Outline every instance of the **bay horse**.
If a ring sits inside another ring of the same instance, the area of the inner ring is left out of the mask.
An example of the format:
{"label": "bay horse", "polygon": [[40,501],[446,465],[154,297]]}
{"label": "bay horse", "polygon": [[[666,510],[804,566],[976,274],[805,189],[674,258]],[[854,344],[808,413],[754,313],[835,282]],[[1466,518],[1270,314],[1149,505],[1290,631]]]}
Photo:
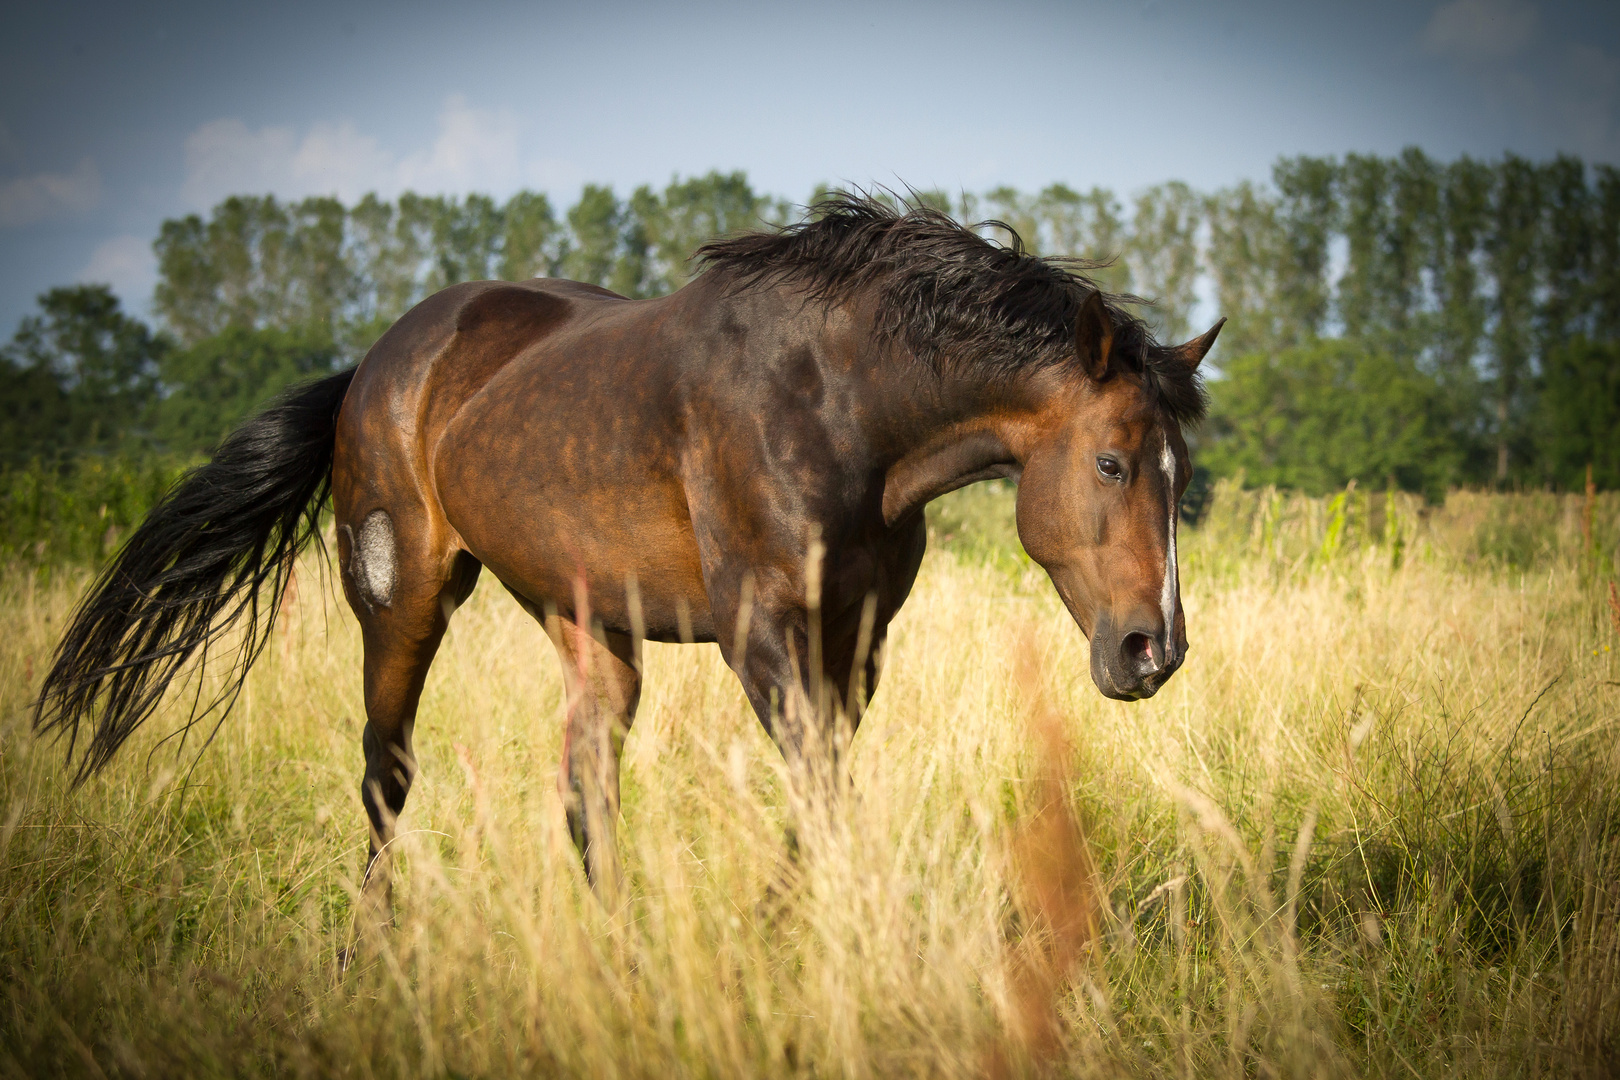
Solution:
{"label": "bay horse", "polygon": [[1182,425],[1200,420],[1206,403],[1197,369],[1222,326],[1172,348],[1069,264],[992,242],[941,214],[851,194],[818,204],[801,224],[707,243],[694,281],[666,298],[633,301],[593,285],[552,279],[459,283],[425,299],[386,330],[357,367],[297,389],[236,431],[161,500],[99,577],[67,627],[35,707],[35,730],[65,735],[70,763],[88,721],[78,780],[103,766],[191,661],[236,628],[234,668],[213,708],[222,719],[266,640],[298,550],[315,537],[329,496],[342,586],[364,635],[364,806],[370,822],[370,869],[390,840],[416,770],[411,733],[425,678],[452,614],[487,568],[543,626],[561,657],[568,703],[560,786],[570,831],[593,882],[614,871],[620,749],[640,698],[638,640],[716,642],[765,728],[791,764],[811,758],[841,715],[852,732],[877,682],[884,635],[912,587],[926,544],[924,505],[946,492],[991,477],[1016,479],[1018,536],[1090,641],[1090,673],[1101,693],[1124,701],[1152,696],[1184,661],[1187,646],[1176,555],[1177,504],[1191,473]]}

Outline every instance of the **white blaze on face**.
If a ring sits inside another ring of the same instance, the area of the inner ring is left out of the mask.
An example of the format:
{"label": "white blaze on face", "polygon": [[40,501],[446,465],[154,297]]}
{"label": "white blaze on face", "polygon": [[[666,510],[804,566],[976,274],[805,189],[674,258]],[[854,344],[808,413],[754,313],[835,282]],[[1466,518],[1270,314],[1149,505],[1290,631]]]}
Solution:
{"label": "white blaze on face", "polygon": [[1169,646],[1175,637],[1173,624],[1177,601],[1177,558],[1176,547],[1177,521],[1175,487],[1175,458],[1167,433],[1164,433],[1160,459],[1160,464],[1167,484],[1167,552],[1165,574],[1161,595],[1161,606],[1165,629],[1165,655],[1167,659]]}

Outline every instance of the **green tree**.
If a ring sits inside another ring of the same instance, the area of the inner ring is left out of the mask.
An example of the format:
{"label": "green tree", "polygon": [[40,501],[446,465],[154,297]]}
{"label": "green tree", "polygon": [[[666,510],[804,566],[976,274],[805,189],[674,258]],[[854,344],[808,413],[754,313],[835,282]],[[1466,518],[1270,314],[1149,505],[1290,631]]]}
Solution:
{"label": "green tree", "polygon": [[1440,207],[1442,168],[1417,147],[1407,147],[1395,161],[1391,171],[1391,215],[1384,243],[1386,323],[1394,338],[1394,346],[1414,356],[1431,347],[1434,322],[1426,276],[1434,268]]}
{"label": "green tree", "polygon": [[88,449],[104,450],[128,448],[140,442],[157,398],[158,367],[171,345],[142,322],[124,313],[116,296],[104,284],[54,288],[38,298],[39,313],[25,318],[10,343],[0,353],[0,385],[5,392],[0,412],[0,452],[11,462],[31,457],[60,458]]}
{"label": "green tree", "polygon": [[1395,159],[1349,154],[1339,171],[1343,224],[1349,257],[1346,272],[1339,284],[1337,305],[1346,337],[1377,337],[1382,347],[1414,357],[1431,348],[1434,320],[1425,274],[1433,271],[1440,217],[1440,169],[1420,150],[1410,147]]}
{"label": "green tree", "polygon": [[1430,250],[1433,262],[1432,277],[1436,297],[1437,317],[1435,360],[1442,379],[1460,393],[1465,388],[1477,393],[1477,374],[1473,364],[1480,353],[1488,315],[1487,304],[1480,287],[1479,256],[1488,231],[1494,179],[1492,168],[1465,156],[1445,168],[1440,181],[1440,198]]}
{"label": "green tree", "polygon": [[341,203],[329,198],[313,198],[284,205],[272,196],[230,197],[213,209],[207,223],[196,215],[165,221],[154,245],[159,258],[159,281],[154,294],[155,309],[183,344],[192,344],[230,327],[297,326],[336,339],[355,297],[357,282],[346,251],[347,213]]}
{"label": "green tree", "polygon": [[1527,425],[1529,377],[1534,349],[1539,236],[1542,215],[1538,171],[1531,163],[1510,153],[1499,166],[1492,216],[1485,248],[1494,290],[1494,326],[1491,336],[1492,385],[1494,404],[1495,482],[1507,483],[1512,457],[1525,458],[1529,449]]}
{"label": "green tree", "polygon": [[1427,361],[1446,395],[1452,418],[1452,434],[1463,457],[1459,481],[1483,484],[1492,474],[1494,463],[1480,362],[1488,323],[1488,301],[1481,287],[1481,260],[1483,244],[1488,232],[1495,171],[1488,165],[1465,157],[1438,169],[1438,202],[1428,229],[1429,280],[1433,298],[1429,322]]}
{"label": "green tree", "polygon": [[658,233],[662,227],[665,214],[663,202],[649,185],[640,185],[622,207],[620,253],[614,265],[609,286],[615,292],[634,298],[643,298],[660,295],[669,292],[669,279],[661,271],[656,249]]}
{"label": "green tree", "polygon": [[288,208],[289,230],[285,267],[284,309],[263,321],[267,325],[297,325],[306,328],[306,332],[336,340],[351,308],[358,283],[346,252],[347,210],[337,199],[326,197],[308,198]]}
{"label": "green tree", "polygon": [[1365,484],[1381,484],[1391,477],[1403,488],[1439,497],[1456,478],[1461,456],[1448,434],[1448,406],[1441,386],[1411,360],[1354,340],[1338,339],[1297,346],[1272,353],[1250,353],[1226,361],[1222,378],[1211,384],[1213,403],[1210,431],[1198,454],[1201,465],[1226,476],[1242,470],[1250,484],[1274,484],[1320,495],[1356,479]]}
{"label": "green tree", "polygon": [[1208,270],[1214,282],[1219,313],[1229,320],[1218,343],[1223,356],[1273,348],[1293,338],[1281,317],[1278,300],[1278,268],[1283,254],[1275,199],[1247,180],[1231,188],[1222,189],[1206,199],[1204,213],[1209,225]]}
{"label": "green tree", "polygon": [[504,232],[498,276],[504,280],[517,281],[556,274],[560,257],[561,230],[548,197],[542,193],[520,191],[512,196],[502,209]]}
{"label": "green tree", "polygon": [[1596,181],[1593,202],[1594,223],[1592,301],[1594,332],[1599,341],[1620,341],[1620,169],[1606,164],[1595,167]]}
{"label": "green tree", "polygon": [[1339,227],[1340,209],[1336,196],[1338,165],[1332,158],[1296,157],[1279,159],[1272,172],[1279,201],[1277,216],[1281,241],[1276,268],[1279,317],[1292,340],[1302,342],[1322,334],[1332,298],[1328,277],[1331,240]]}
{"label": "green tree", "polygon": [[76,452],[79,435],[74,429],[74,411],[72,399],[58,374],[49,367],[20,362],[9,347],[0,356],[0,464],[16,465],[34,458],[55,459]]}
{"label": "green tree", "polygon": [[497,277],[504,234],[504,221],[501,209],[488,195],[471,194],[462,199],[440,196],[428,201],[432,208],[432,243],[435,266],[428,282],[429,292],[464,281],[493,279]]}
{"label": "green tree", "polygon": [[167,394],[158,409],[157,438],[168,450],[186,452],[207,450],[287,387],[305,379],[331,373],[340,363],[339,351],[331,340],[295,329],[232,327],[187,348],[168,352],[161,365],[162,379]]}
{"label": "green tree", "polygon": [[1082,194],[1062,184],[1054,184],[1029,197],[1010,187],[996,188],[984,196],[985,208],[991,215],[1017,230],[1029,250],[1037,254],[1078,260],[1090,277],[1108,292],[1125,293],[1131,288],[1130,270],[1123,258],[1129,241],[1120,203],[1111,191],[1096,186]]}
{"label": "green tree", "polygon": [[964,220],[962,203],[943,189],[937,188],[928,189],[908,189],[903,200],[910,206],[930,209],[958,220]]}
{"label": "green tree", "polygon": [[[723,173],[714,171],[702,176],[672,180],[660,196],[643,184],[617,210],[613,218],[585,219],[605,236],[609,220],[618,226],[617,251],[605,283],[615,291],[634,298],[664,295],[687,284],[692,278],[691,255],[707,240],[785,220],[786,204],[753,192],[744,172]],[[594,213],[605,214],[605,204]]]}
{"label": "green tree", "polygon": [[1161,340],[1181,341],[1188,333],[1188,317],[1196,298],[1195,288],[1200,268],[1197,238],[1202,216],[1201,200],[1183,182],[1175,181],[1145,189],[1135,199],[1131,233],[1125,249],[1134,289],[1155,305],[1145,314]]}
{"label": "green tree", "polygon": [[[232,199],[217,207],[212,226],[196,214],[164,221],[154,245],[159,261],[159,280],[155,290],[154,305],[169,328],[184,342],[200,340],[222,329],[233,317],[223,295],[228,277],[233,278],[239,295],[245,274],[232,265],[249,262],[246,258],[227,259],[223,249],[231,239],[238,241],[229,247],[242,247],[239,227],[236,236],[226,235],[220,212],[228,206],[240,219],[243,201]],[[240,312],[243,321],[251,321],[251,312]]]}
{"label": "green tree", "polygon": [[561,261],[562,275],[573,280],[607,286],[620,252],[622,217],[621,205],[610,187],[586,184],[579,200],[566,214],[571,236]]}
{"label": "green tree", "polygon": [[[365,347],[423,295],[425,268],[429,257],[428,238],[418,226],[417,218],[401,207],[368,193],[349,213],[349,249],[359,285],[350,319],[351,328],[345,335],[351,346],[361,341]],[[400,201],[408,207],[413,196],[406,195]]]}
{"label": "green tree", "polygon": [[1620,488],[1620,371],[1620,341],[1597,342],[1576,336],[1557,347],[1545,361],[1539,405],[1539,442],[1546,476],[1567,489],[1578,490],[1584,485],[1584,470],[1590,462],[1596,484],[1609,489]]}
{"label": "green tree", "polygon": [[[1030,197],[1010,186],[1000,186],[986,193],[984,197],[984,205],[992,220],[1003,224],[1019,237],[1026,250],[1038,254],[1054,254],[1044,248],[1040,224],[1035,214]],[[1011,243],[1008,236],[996,236],[998,242]]]}
{"label": "green tree", "polygon": [[1385,159],[1372,155],[1349,154],[1337,174],[1338,197],[1348,252],[1348,266],[1338,285],[1336,306],[1346,337],[1362,338],[1381,328],[1383,302],[1389,289],[1387,262],[1383,246],[1389,226],[1388,215],[1389,166]]}
{"label": "green tree", "polygon": [[[981,196],[934,191],[876,192],[881,201],[929,206],[969,222],[983,209],[1018,232],[1032,253],[1076,259],[1106,290],[1141,293],[1157,302],[1147,313],[1163,337],[1183,337],[1199,283],[1210,282],[1228,325],[1221,356],[1296,350],[1340,334],[1354,354],[1382,358],[1440,388],[1429,422],[1448,439],[1452,476],[1470,482],[1562,476],[1550,441],[1568,409],[1537,406],[1536,396],[1598,374],[1591,362],[1553,361],[1577,338],[1599,344],[1620,340],[1620,170],[1564,157],[1539,165],[1511,156],[1493,164],[1462,158],[1444,165],[1411,147],[1392,158],[1363,154],[1279,159],[1269,186],[1245,183],[1204,196],[1177,182],[1139,192],[1128,216],[1111,191],[1053,185],[1033,194],[1002,186]],[[436,289],[464,280],[558,275],[596,283],[633,298],[663,295],[690,280],[690,252],[710,237],[790,218],[786,203],[754,192],[743,172],[715,172],[636,189],[622,202],[608,186],[588,185],[561,217],[544,194],[521,191],[502,204],[486,196],[402,195],[391,203],[371,194],[349,209],[328,198],[286,204],[269,197],[226,199],[209,214],[167,221],[157,242],[161,275],[155,307],[182,344],[218,348],[225,330],[287,330],[292,336],[275,347],[259,341],[251,364],[292,371],[264,357],[305,349],[357,357],[403,311]],[[10,411],[12,425],[68,407],[64,384],[12,362],[5,372],[10,399],[33,403]],[[239,394],[231,390],[217,404],[228,411]]]}
{"label": "green tree", "polygon": [[1537,353],[1546,358],[1576,337],[1591,335],[1596,297],[1593,288],[1593,263],[1595,235],[1592,193],[1587,185],[1584,162],[1565,154],[1540,168],[1539,185],[1546,217],[1538,231],[1538,258],[1541,268],[1541,295],[1537,320]]}

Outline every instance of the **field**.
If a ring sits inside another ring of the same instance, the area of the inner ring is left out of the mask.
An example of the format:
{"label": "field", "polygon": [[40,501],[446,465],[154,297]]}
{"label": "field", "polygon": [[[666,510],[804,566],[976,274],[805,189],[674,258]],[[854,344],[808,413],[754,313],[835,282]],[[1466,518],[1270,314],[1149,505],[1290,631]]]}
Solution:
{"label": "field", "polygon": [[626,904],[606,911],[586,888],[555,791],[563,700],[557,662],[539,629],[488,576],[456,618],[429,681],[416,734],[421,773],[400,825],[394,926],[376,930],[355,902],[366,842],[359,797],[361,707],[357,630],[319,562],[306,560],[288,610],[237,709],[203,753],[206,730],[175,740],[183,700],[137,736],[107,772],[72,790],[59,748],[33,741],[26,704],[87,572],[66,563],[13,561],[0,586],[0,1073],[23,1076],[1017,1076],[1606,1076],[1620,1073],[1620,599],[1612,599],[1620,499],[1454,493],[1442,508],[1354,490],[1325,501],[1219,487],[1182,540],[1192,658],[1156,699],[1129,705],[1102,700],[1088,679],[1086,642],[1012,536],[1009,489],[983,485],[941,501],[922,577],[892,636],[878,699],[852,746],[853,796],[826,815],[800,813],[786,796],[779,761],[714,647],[647,646],[647,693],[625,752]]}

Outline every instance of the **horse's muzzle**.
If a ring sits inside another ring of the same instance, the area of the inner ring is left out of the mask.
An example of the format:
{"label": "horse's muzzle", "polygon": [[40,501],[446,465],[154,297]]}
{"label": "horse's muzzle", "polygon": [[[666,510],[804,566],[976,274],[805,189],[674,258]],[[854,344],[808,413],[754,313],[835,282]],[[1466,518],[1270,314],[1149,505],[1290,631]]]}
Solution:
{"label": "horse's muzzle", "polygon": [[1123,626],[1116,625],[1107,613],[1099,613],[1091,637],[1091,675],[1100,692],[1112,699],[1130,701],[1152,697],[1180,667],[1186,657],[1187,643],[1180,635],[1145,620],[1134,620]]}

